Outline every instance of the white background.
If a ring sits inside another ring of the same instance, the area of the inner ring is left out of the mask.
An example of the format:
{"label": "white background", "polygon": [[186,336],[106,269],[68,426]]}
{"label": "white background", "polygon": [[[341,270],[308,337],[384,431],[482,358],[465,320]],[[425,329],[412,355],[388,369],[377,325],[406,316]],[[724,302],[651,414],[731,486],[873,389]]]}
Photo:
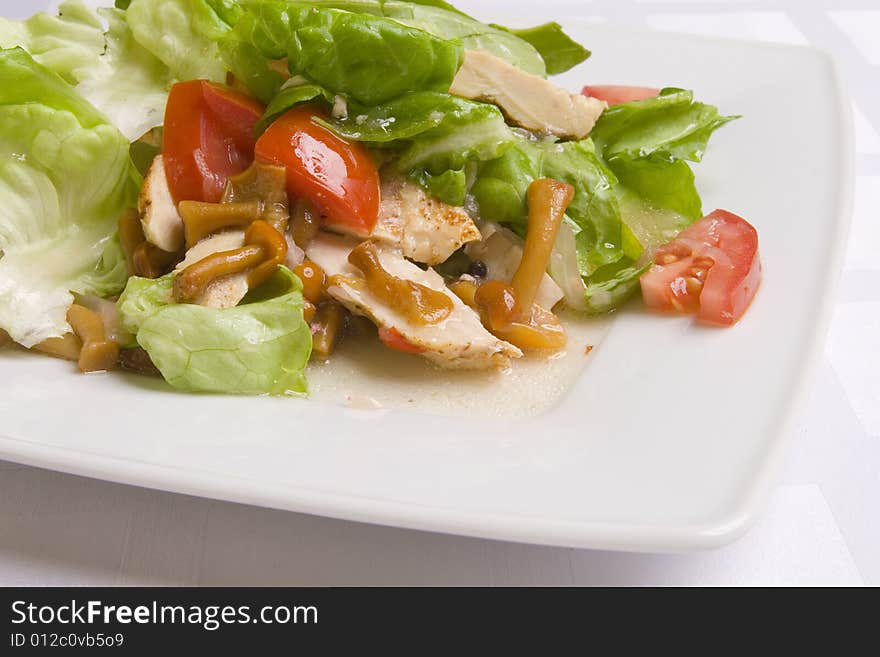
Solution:
{"label": "white background", "polygon": [[[693,555],[643,555],[528,546],[356,524],[127,487],[0,462],[0,585],[455,585],[603,585],[880,584],[880,276],[880,0],[640,0],[546,0],[540,4],[546,18],[567,9],[603,21],[639,27],[815,45],[834,53],[841,65],[853,99],[856,130],[856,199],[851,241],[825,357],[797,428],[782,479],[762,519],[746,537],[725,549]],[[513,23],[509,1],[457,2],[458,6],[484,19]],[[20,17],[42,8],[46,1],[0,0],[0,15]]]}

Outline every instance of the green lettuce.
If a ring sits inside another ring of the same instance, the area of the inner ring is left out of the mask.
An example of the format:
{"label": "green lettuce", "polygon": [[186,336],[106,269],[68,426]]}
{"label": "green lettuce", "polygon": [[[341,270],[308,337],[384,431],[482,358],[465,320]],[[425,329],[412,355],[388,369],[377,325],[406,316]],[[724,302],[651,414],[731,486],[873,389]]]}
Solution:
{"label": "green lettuce", "polygon": [[28,51],[37,62],[59,74],[64,80],[73,85],[82,96],[103,113],[133,142],[150,129],[162,124],[166,99],[172,81],[167,68],[134,40],[122,10],[107,8],[94,10],[77,0],[61,3],[58,15],[39,13],[24,21],[10,21],[0,17],[0,47],[6,48],[19,46]]}
{"label": "green lettuce", "polygon": [[128,140],[59,76],[36,62],[22,49],[0,49],[0,228],[0,326],[18,342],[27,347],[69,331],[65,313],[72,302],[72,292],[102,296],[118,293],[125,284],[128,269],[118,240],[114,237],[117,218],[124,208],[134,206],[141,181],[130,160]]}
{"label": "green lettuce", "polygon": [[544,61],[547,75],[555,75],[567,71],[581,63],[591,56],[591,52],[569,37],[557,22],[552,22],[530,28],[512,29],[497,25],[492,26],[507,31],[532,45],[538,52]]}
{"label": "green lettuce", "polygon": [[136,339],[171,386],[183,391],[237,394],[304,394],[307,390],[305,371],[311,352],[311,331],[303,316],[302,283],[289,269],[281,267],[275,278],[256,291],[239,306],[221,310],[189,304],[170,304],[171,276],[150,280],[133,277],[120,298],[118,306],[124,327],[136,333]]}
{"label": "green lettuce", "polygon": [[699,162],[703,155],[709,138],[714,131],[738,116],[720,116],[717,107],[694,101],[692,91],[674,88],[664,88],[658,97],[615,105],[604,112],[591,133],[597,149],[608,162],[618,157],[638,158],[660,153],[676,159]]}
{"label": "green lettuce", "polygon": [[[387,103],[370,108],[350,107],[348,117],[325,123],[343,137],[397,149],[394,166],[401,173],[425,172],[433,176],[440,176],[451,170],[461,170],[469,162],[495,159],[515,143],[516,138],[497,106],[464,99],[438,92],[413,92],[401,96]],[[448,174],[446,181],[457,174]]]}
{"label": "green lettuce", "polygon": [[383,16],[434,35],[445,40],[456,40],[467,50],[485,50],[528,72],[542,76],[547,75],[547,68],[541,54],[531,43],[510,31],[482,23],[456,10],[444,2],[407,2],[396,0],[316,0],[313,4],[338,8],[353,12]]}
{"label": "green lettuce", "polygon": [[331,104],[334,98],[324,89],[317,85],[305,83],[281,88],[280,92],[274,97],[267,107],[265,112],[254,128],[258,134],[262,133],[270,124],[287,111],[300,104],[318,99]]}
{"label": "green lettuce", "polygon": [[361,14],[302,3],[287,3],[276,0],[253,1],[243,5],[245,11],[228,37],[223,40],[223,52],[230,70],[255,93],[267,100],[266,95],[281,78],[266,68],[267,62],[288,57],[290,73],[303,76],[334,94],[342,94],[365,105],[374,105],[388,101],[406,92],[424,90],[447,91],[461,64],[463,52],[460,42],[436,37],[429,33],[380,16]]}
{"label": "green lettuce", "polygon": [[125,12],[126,19],[136,41],[161,61],[170,71],[174,77],[180,80],[207,79],[219,82],[225,82],[226,68],[220,54],[219,41],[231,31],[231,25],[225,21],[236,19],[242,14],[238,3],[222,2],[215,0],[132,0]]}

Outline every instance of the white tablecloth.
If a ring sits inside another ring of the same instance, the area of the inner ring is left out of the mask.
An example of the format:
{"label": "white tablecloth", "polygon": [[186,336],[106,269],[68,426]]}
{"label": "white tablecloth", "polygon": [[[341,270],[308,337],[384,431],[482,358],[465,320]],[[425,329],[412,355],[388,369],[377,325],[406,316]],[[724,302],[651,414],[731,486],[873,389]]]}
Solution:
{"label": "white tablecloth", "polygon": [[[815,44],[835,54],[843,68],[853,101],[857,147],[855,214],[847,261],[824,359],[791,445],[787,467],[763,518],[743,540],[717,551],[692,555],[642,555],[528,546],[356,524],[122,486],[0,462],[0,585],[370,585],[514,585],[880,584],[880,245],[880,0],[680,0],[548,0],[540,4],[549,18],[560,8],[578,7],[580,14],[625,25],[753,39]],[[499,0],[456,3],[483,18],[509,18],[509,3]],[[48,2],[0,0],[0,15],[25,16]]]}

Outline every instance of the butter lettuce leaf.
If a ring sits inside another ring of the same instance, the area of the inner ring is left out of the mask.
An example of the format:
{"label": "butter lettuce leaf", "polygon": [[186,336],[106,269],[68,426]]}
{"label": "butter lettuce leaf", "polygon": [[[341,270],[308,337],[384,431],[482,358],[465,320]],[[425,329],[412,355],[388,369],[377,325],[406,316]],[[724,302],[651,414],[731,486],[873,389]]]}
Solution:
{"label": "butter lettuce leaf", "polygon": [[37,62],[60,75],[64,80],[73,85],[82,96],[106,115],[132,142],[152,128],[162,124],[165,104],[172,79],[166,66],[135,41],[126,21],[125,11],[109,8],[92,9],[78,0],[71,0],[61,4],[57,15],[39,13],[23,21],[10,21],[0,17],[0,47],[8,48],[18,46],[26,49]]}
{"label": "butter lettuce leaf", "polygon": [[231,31],[232,27],[226,20],[237,19],[241,14],[241,7],[236,3],[201,0],[132,0],[125,11],[125,16],[135,40],[163,63],[178,80],[206,79],[224,83],[226,77],[226,68],[220,53],[219,41]]}
{"label": "butter lettuce leaf", "polygon": [[598,150],[607,161],[623,156],[631,158],[645,157],[659,152],[672,158],[699,162],[704,154],[708,140],[714,131],[739,116],[720,116],[717,107],[694,101],[692,91],[675,88],[665,88],[654,98],[615,105],[606,110],[597,122],[591,134]]}
{"label": "butter lettuce leaf", "polygon": [[508,32],[531,44],[538,52],[544,61],[547,75],[555,75],[567,71],[581,63],[591,56],[591,52],[568,36],[557,22],[551,22],[534,27],[519,29],[512,29],[497,25],[492,26]]}
{"label": "butter lettuce leaf", "polygon": [[282,395],[303,394],[307,392],[305,369],[311,353],[311,332],[303,317],[302,283],[292,272],[281,266],[275,280],[267,284],[273,295],[266,298],[257,291],[252,302],[221,310],[189,304],[170,304],[171,276],[155,280],[132,278],[120,299],[118,307],[124,327],[136,330],[136,339],[171,386],[182,391],[236,394],[263,394]]}
{"label": "butter lettuce leaf", "polygon": [[314,0],[313,4],[338,8],[353,12],[382,16],[429,33],[442,39],[459,41],[465,50],[485,50],[528,72],[542,76],[547,75],[547,69],[540,53],[532,44],[510,31],[478,21],[462,13],[447,3],[438,1],[420,2],[408,2],[397,0]]}
{"label": "butter lettuce leaf", "polygon": [[73,300],[72,292],[102,296],[118,293],[124,287],[128,271],[115,231],[117,219],[122,210],[135,204],[141,178],[130,161],[128,140],[59,76],[34,61],[22,48],[0,50],[0,220],[0,324],[19,344],[29,347],[69,331],[65,313]]}
{"label": "butter lettuce leaf", "polygon": [[412,90],[447,91],[462,62],[463,50],[460,42],[437,37],[429,33],[377,15],[355,13],[313,4],[280,2],[276,0],[255,0],[244,5],[244,11],[230,35],[223,39],[223,52],[229,69],[257,95],[269,101],[281,77],[267,68],[268,62],[287,57],[290,73],[304,77],[334,94],[342,94],[365,105],[380,104]]}

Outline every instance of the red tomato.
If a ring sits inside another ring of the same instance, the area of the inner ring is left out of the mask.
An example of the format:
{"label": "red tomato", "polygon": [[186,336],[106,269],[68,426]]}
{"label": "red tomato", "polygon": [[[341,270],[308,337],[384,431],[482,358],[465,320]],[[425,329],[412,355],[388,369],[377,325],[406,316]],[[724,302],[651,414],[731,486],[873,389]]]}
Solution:
{"label": "red tomato", "polygon": [[619,85],[596,85],[592,86],[585,86],[582,93],[587,96],[606,101],[609,105],[613,105],[633,101],[642,100],[655,97],[659,95],[660,89],[644,87]]}
{"label": "red tomato", "polygon": [[740,217],[724,210],[716,210],[685,230],[675,240],[657,250],[651,269],[641,277],[642,293],[647,306],[660,311],[697,312],[700,322],[723,326],[735,324],[742,317],[755,295],[760,284],[761,266],[758,250],[758,237],[755,228]]}
{"label": "red tomato", "polygon": [[411,343],[395,328],[391,328],[379,327],[379,338],[386,346],[394,350],[406,353],[415,354],[419,354],[423,353],[427,350]]}
{"label": "red tomato", "polygon": [[163,156],[166,174],[173,199],[178,203],[184,200],[218,202],[223,194],[228,177],[240,173],[252,163],[255,144],[254,125],[266,109],[251,97],[224,86],[201,80],[176,83],[172,88],[166,108],[163,144]]}
{"label": "red tomato", "polygon": [[312,120],[321,111],[312,106],[301,106],[290,110],[269,126],[256,145],[256,155],[260,160],[287,167],[288,191],[292,196],[309,198],[323,216],[325,225],[361,236],[369,236],[378,218],[380,191],[379,174],[371,155],[362,144],[348,142]]}

